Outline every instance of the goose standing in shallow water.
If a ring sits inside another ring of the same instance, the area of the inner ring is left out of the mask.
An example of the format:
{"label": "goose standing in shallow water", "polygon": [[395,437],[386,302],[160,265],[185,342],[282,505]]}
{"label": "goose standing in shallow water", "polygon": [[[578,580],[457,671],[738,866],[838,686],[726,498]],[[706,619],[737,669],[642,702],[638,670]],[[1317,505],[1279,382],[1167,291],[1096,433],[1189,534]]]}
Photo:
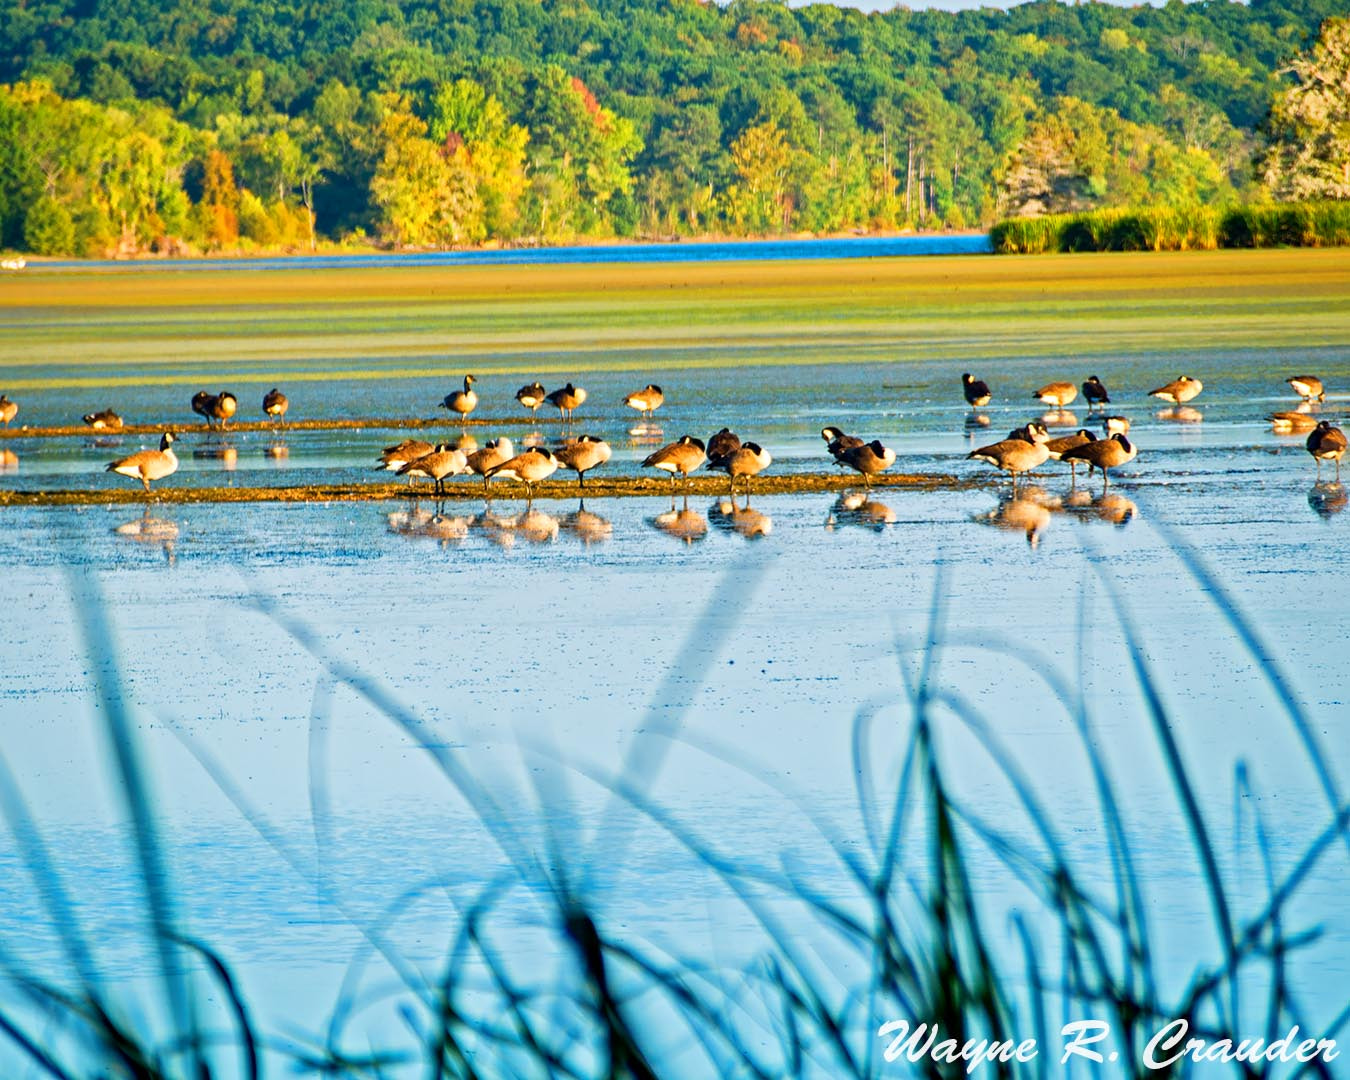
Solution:
{"label": "goose standing in shallow water", "polygon": [[204,390],[194,394],[191,400],[192,411],[204,418],[208,426],[211,427],[213,418],[212,411],[215,400],[215,396]]}
{"label": "goose standing in shallow water", "polygon": [[1047,384],[1034,392],[1032,396],[1046,404],[1058,408],[1063,408],[1075,400],[1078,394],[1078,388],[1071,382],[1060,381]]}
{"label": "goose standing in shallow water", "polygon": [[430,453],[408,462],[398,470],[399,474],[420,475],[433,480],[435,494],[441,495],[445,494],[444,483],[445,479],[468,471],[466,458],[462,451],[453,448],[447,443],[441,443]]}
{"label": "goose standing in shallow water", "polygon": [[522,387],[515,393],[515,399],[525,408],[536,414],[538,407],[546,401],[546,391],[542,384],[536,382]]}
{"label": "goose standing in shallow water", "polygon": [[[1086,429],[1082,429],[1070,435],[1048,440],[1046,446],[1050,457],[1055,460],[1064,460],[1063,456],[1067,451],[1090,442],[1096,441],[1096,436]],[[1070,458],[1068,462],[1071,468],[1071,478],[1076,482],[1076,468],[1077,460]]]}
{"label": "goose standing in shallow water", "polygon": [[1137,449],[1124,434],[1115,434],[1106,439],[1089,442],[1064,452],[1060,459],[1071,462],[1081,460],[1102,471],[1105,486],[1109,485],[1109,470],[1134,460],[1137,455]]}
{"label": "goose standing in shallow water", "polygon": [[1153,396],[1176,405],[1185,404],[1200,394],[1203,389],[1203,384],[1200,380],[1192,378],[1186,375],[1181,375],[1175,380],[1163,386],[1149,392],[1149,396]]}
{"label": "goose standing in shallow water", "polygon": [[219,426],[223,431],[229,420],[237,413],[238,403],[236,396],[227,391],[223,391],[212,399],[209,414],[219,422]]}
{"label": "goose standing in shallow water", "polygon": [[837,457],[839,463],[860,473],[866,485],[870,490],[872,476],[878,474],[893,465],[896,459],[895,450],[883,446],[879,441],[875,440],[870,443],[845,447]]}
{"label": "goose standing in shallow water", "polygon": [[978,409],[988,404],[992,396],[989,386],[982,380],[977,379],[969,373],[961,375],[963,390],[963,396],[972,409]]}
{"label": "goose standing in shallow water", "polygon": [[730,493],[734,498],[736,478],[743,476],[748,479],[767,468],[772,462],[772,456],[755,442],[745,442],[733,452],[707,461],[707,467],[712,470],[725,472],[730,478]]}
{"label": "goose standing in shallow water", "polygon": [[1095,374],[1082,384],[1082,393],[1089,406],[1089,411],[1111,402],[1106,388]]}
{"label": "goose standing in shallow water", "polygon": [[706,459],[704,443],[695,437],[685,434],[676,442],[663,447],[647,457],[643,462],[643,467],[650,467],[669,472],[671,479],[671,489],[673,493],[675,472],[681,473],[687,481],[689,473],[698,468]]}
{"label": "goose standing in shallow water", "polygon": [[650,419],[653,412],[663,404],[664,396],[662,388],[654,384],[649,384],[643,389],[627,395],[623,398],[623,403],[631,408],[639,410],[644,420]]}
{"label": "goose standing in shallow water", "polygon": [[608,443],[597,437],[590,435],[583,435],[569,441],[555,451],[555,455],[561,466],[573,470],[578,474],[579,486],[584,487],[584,475],[587,471],[604,464],[610,460],[612,451]]}
{"label": "goose standing in shallow water", "polygon": [[487,470],[485,474],[485,480],[499,476],[515,479],[527,486],[527,502],[532,502],[533,486],[552,475],[559,466],[559,461],[552,452],[544,448],[535,447]]}
{"label": "goose standing in shallow water", "polygon": [[1300,375],[1285,380],[1298,395],[1306,401],[1325,401],[1324,387],[1321,379],[1315,376],[1307,375]]}
{"label": "goose standing in shallow water", "polygon": [[452,392],[445,397],[439,406],[463,418],[468,416],[476,407],[478,403],[478,396],[472,387],[477,381],[475,376],[468,374],[464,377],[462,390]]}
{"label": "goose standing in shallow water", "polygon": [[739,437],[724,426],[720,431],[713,435],[707,442],[706,451],[708,458],[713,460],[728,455],[740,447],[741,441]]}
{"label": "goose standing in shallow water", "polygon": [[267,416],[278,422],[283,419],[289,407],[288,398],[275,387],[263,397],[263,410]]}
{"label": "goose standing in shallow water", "polygon": [[827,426],[821,430],[821,437],[825,441],[827,451],[832,457],[837,465],[846,465],[843,456],[847,450],[859,448],[866,445],[865,440],[855,436],[848,435],[838,428],[833,426]]}
{"label": "goose standing in shallow water", "polygon": [[99,412],[84,415],[81,420],[94,431],[120,431],[124,426],[123,418],[110,408]]}
{"label": "goose standing in shallow water", "polygon": [[571,420],[574,410],[586,401],[587,391],[568,382],[564,387],[547,395],[546,400],[560,411],[560,419]]}
{"label": "goose standing in shallow water", "polygon": [[967,455],[968,459],[981,460],[993,465],[1012,476],[1014,491],[1019,474],[1030,471],[1049,459],[1050,453],[1046,445],[1047,435],[1045,427],[1037,422],[1011,432],[1009,438],[985,447],[979,448]]}
{"label": "goose standing in shallow water", "polygon": [[4,394],[0,394],[0,421],[7,428],[17,414],[18,408],[17,403],[11,400]]}
{"label": "goose standing in shallow water", "polygon": [[179,462],[171,447],[175,437],[166,431],[161,438],[158,450],[143,450],[122,459],[112,462],[106,467],[106,471],[114,472],[141,481],[146,492],[150,492],[150,481],[162,479],[174,473],[178,469]]}
{"label": "goose standing in shallow water", "polygon": [[1316,459],[1319,479],[1322,460],[1333,460],[1336,465],[1336,478],[1339,482],[1339,467],[1341,458],[1345,455],[1347,448],[1347,439],[1343,432],[1328,421],[1321,421],[1309,436],[1306,442],[1306,449]]}
{"label": "goose standing in shallow water", "polygon": [[[403,474],[404,466],[431,452],[436,448],[430,443],[421,440],[409,439],[382,450],[377,467],[378,471],[387,471]],[[410,484],[413,478],[412,474],[408,473]]]}
{"label": "goose standing in shallow water", "polygon": [[512,458],[515,452],[511,440],[504,436],[487,442],[483,448],[468,455],[466,459],[469,470],[484,477],[484,489],[488,486],[488,471],[498,465]]}

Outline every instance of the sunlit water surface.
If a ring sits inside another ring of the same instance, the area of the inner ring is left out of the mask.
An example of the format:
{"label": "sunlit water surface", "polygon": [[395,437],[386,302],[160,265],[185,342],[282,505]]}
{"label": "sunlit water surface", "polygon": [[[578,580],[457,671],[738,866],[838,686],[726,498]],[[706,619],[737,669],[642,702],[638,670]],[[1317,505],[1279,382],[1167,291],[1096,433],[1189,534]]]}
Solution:
{"label": "sunlit water surface", "polygon": [[[1029,392],[1049,377],[1086,378],[1075,364],[1011,361],[984,372],[1000,393],[981,421],[968,419],[951,365],[596,374],[572,430],[601,434],[617,447],[608,472],[633,471],[655,444],[728,426],[771,449],[777,472],[824,469],[819,427],[828,422],[897,447],[903,469],[982,481],[970,489],[753,497],[749,511],[709,497],[503,502],[273,504],[5,509],[0,534],[6,605],[0,708],[4,753],[52,847],[113,980],[144,977],[143,905],[92,695],[93,668],[72,609],[93,583],[115,636],[121,676],[146,751],[185,923],[233,962],[260,1015],[291,1033],[320,1028],[367,925],[398,909],[389,937],[427,971],[443,961],[453,920],[505,862],[494,832],[517,829],[540,856],[553,836],[602,917],[636,939],[738,965],[760,946],[756,923],[670,835],[627,808],[598,828],[610,799],[605,783],[635,746],[660,746],[643,791],[733,860],[776,866],[789,851],[822,892],[848,888],[807,815],[828,819],[846,844],[863,846],[850,737],[855,713],[874,706],[880,721],[865,765],[887,789],[911,718],[904,689],[939,609],[937,684],[982,717],[1045,800],[1070,846],[1107,886],[1110,870],[1073,713],[1080,696],[1125,800],[1165,967],[1176,979],[1221,956],[1125,636],[1133,634],[1187,762],[1235,892],[1259,907],[1262,885],[1250,814],[1260,812],[1285,872],[1327,821],[1327,801],[1266,675],[1172,541],[1194,552],[1257,630],[1261,649],[1288,677],[1334,772],[1350,773],[1350,672],[1344,634],[1350,542],[1344,487],[1319,482],[1301,437],[1273,436],[1263,415],[1290,407],[1283,358],[1205,355],[1138,360],[1101,371],[1141,453],[1103,490],[1048,462],[1012,505],[1007,482],[963,454],[1042,414]],[[185,436],[174,486],[362,482],[396,430]],[[1302,1002],[1315,1022],[1329,1023],[1350,984],[1350,929],[1344,920],[1345,853],[1328,852],[1293,910],[1325,935],[1302,961]],[[5,488],[125,486],[101,466],[147,439],[9,440]],[[938,735],[960,799],[1030,843],[1034,836],[1004,776],[948,709]],[[431,415],[446,385],[336,381],[306,388],[301,416]],[[12,845],[0,846],[0,925],[29,928],[9,954],[53,975],[62,970],[57,940]],[[486,825],[388,712],[324,674],[337,666],[383,688],[498,800]],[[548,959],[558,947],[526,891],[503,904],[520,948]],[[1205,378],[1206,391],[1180,419],[1143,393],[1184,370]],[[995,910],[1026,902],[996,859],[976,857],[977,888]],[[646,432],[617,400],[649,380],[665,385],[669,402]],[[72,406],[58,394],[31,393],[24,402],[27,423],[57,423]],[[1303,359],[1332,385],[1350,385],[1350,349]],[[181,418],[180,389],[139,393],[138,415]],[[518,380],[480,383],[487,413],[506,416]],[[373,1008],[376,1035],[397,1039],[399,1023]],[[1237,765],[1246,763],[1252,793],[1236,793]],[[1080,406],[1061,425],[1096,424]],[[991,932],[1013,949],[1006,917]],[[1037,666],[1068,688],[1060,701]]]}

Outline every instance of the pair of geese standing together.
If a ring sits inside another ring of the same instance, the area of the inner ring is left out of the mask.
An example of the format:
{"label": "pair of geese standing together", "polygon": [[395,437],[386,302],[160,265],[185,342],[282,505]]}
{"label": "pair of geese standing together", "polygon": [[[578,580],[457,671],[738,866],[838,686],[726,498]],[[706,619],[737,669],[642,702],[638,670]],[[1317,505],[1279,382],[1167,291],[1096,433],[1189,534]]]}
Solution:
{"label": "pair of geese standing together", "polygon": [[[517,480],[527,486],[527,498],[532,498],[533,485],[550,477],[562,466],[577,473],[580,487],[585,487],[584,473],[609,461],[612,453],[609,444],[596,436],[584,435],[566,441],[556,451],[534,446],[517,455],[509,438],[503,437],[488,441],[482,449],[468,454],[446,442],[434,446],[418,440],[407,440],[383,450],[376,467],[401,475],[426,477],[434,482],[436,494],[444,494],[444,481],[454,476],[471,473],[483,476],[485,491],[490,480],[497,477]],[[753,476],[770,465],[773,458],[755,442],[743,443],[725,427],[706,444],[689,434],[648,456],[642,465],[670,473],[672,489],[676,472],[685,477],[702,465],[729,474],[733,495],[737,478]]]}
{"label": "pair of geese standing together", "polygon": [[[205,418],[209,428],[214,420],[223,428],[236,413],[238,408],[238,401],[235,395],[226,390],[214,395],[204,390],[194,395],[191,401],[192,411]],[[263,411],[275,420],[280,421],[285,415],[289,407],[288,397],[274,387],[263,397]]]}
{"label": "pair of geese standing together", "polygon": [[[536,382],[519,388],[514,398],[525,408],[536,414],[538,408],[547,403],[557,408],[561,419],[570,420],[575,410],[587,400],[587,391],[569,381],[565,386],[552,392],[547,392],[542,384]],[[461,417],[467,417],[479,405],[479,397],[473,387],[478,380],[471,373],[464,377],[462,389],[448,394],[438,406]],[[639,411],[646,420],[664,403],[664,395],[660,386],[649,384],[641,390],[627,395],[622,399],[624,404]]]}

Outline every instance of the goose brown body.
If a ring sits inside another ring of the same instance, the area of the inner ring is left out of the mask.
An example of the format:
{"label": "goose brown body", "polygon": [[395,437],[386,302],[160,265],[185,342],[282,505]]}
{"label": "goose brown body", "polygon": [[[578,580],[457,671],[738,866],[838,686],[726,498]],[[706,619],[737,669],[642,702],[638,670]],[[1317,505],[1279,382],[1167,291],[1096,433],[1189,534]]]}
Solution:
{"label": "goose brown body", "polygon": [[562,418],[571,419],[574,410],[586,401],[587,393],[583,388],[576,387],[569,381],[564,387],[547,395],[546,400],[558,409]]}
{"label": "goose brown body", "polygon": [[1175,380],[1163,386],[1149,392],[1149,396],[1153,396],[1177,405],[1184,404],[1199,395],[1203,388],[1203,383],[1199,380],[1182,374]]}
{"label": "goose brown body", "polygon": [[273,388],[264,396],[262,405],[265,414],[279,421],[284,417],[289,407],[289,401],[285,394],[281,393],[278,388]]}
{"label": "goose brown body", "polygon": [[527,486],[527,498],[532,498],[532,490],[534,485],[552,475],[559,466],[559,461],[551,451],[540,447],[533,447],[516,456],[489,469],[485,474],[485,481],[499,476],[518,480]]}
{"label": "goose brown body", "polygon": [[988,404],[992,396],[989,386],[982,380],[977,379],[969,373],[961,375],[964,398],[972,408],[979,408]]}
{"label": "goose brown body", "polygon": [[115,472],[140,481],[147,493],[150,489],[150,481],[163,479],[177,470],[179,462],[171,447],[175,437],[167,431],[162,435],[158,450],[143,450],[122,459],[112,462],[106,467],[106,471]]}
{"label": "goose brown body", "polygon": [[439,405],[460,417],[465,417],[477,407],[478,401],[478,396],[472,387],[477,381],[475,376],[469,374],[464,377],[462,390],[455,391],[447,395]]}
{"label": "goose brown body", "polygon": [[17,414],[18,408],[17,403],[9,399],[6,395],[0,394],[0,421],[7,427]]}
{"label": "goose brown body", "polygon": [[871,442],[845,447],[837,457],[839,463],[861,474],[866,485],[870,487],[872,477],[892,466],[896,459],[895,451],[884,446],[877,439]]}
{"label": "goose brown body", "polygon": [[670,473],[673,488],[675,472],[678,472],[687,479],[689,473],[698,468],[706,459],[705,447],[702,441],[692,436],[684,435],[679,440],[656,451],[643,460],[643,465]]}
{"label": "goose brown body", "polygon": [[523,407],[535,412],[546,401],[546,391],[542,384],[536,382],[519,388],[514,397]]}
{"label": "goose brown body", "polygon": [[707,456],[711,459],[716,459],[727,455],[740,447],[741,441],[738,436],[724,426],[720,431],[715,434],[708,440],[706,448]]}
{"label": "goose brown body", "polygon": [[483,448],[467,455],[466,462],[471,471],[484,477],[484,485],[487,486],[487,475],[490,470],[512,458],[515,454],[510,438],[503,436],[497,439],[488,441]]}
{"label": "goose brown body", "polygon": [[1078,389],[1072,382],[1059,381],[1047,384],[1034,392],[1032,396],[1046,404],[1061,408],[1075,400],[1078,394]]}
{"label": "goose brown body", "polygon": [[560,466],[570,469],[578,474],[579,485],[584,487],[584,475],[587,471],[604,464],[610,460],[612,453],[611,447],[604,440],[592,435],[583,435],[575,439],[569,440],[554,452]]}
{"label": "goose brown body", "polygon": [[445,479],[468,471],[466,457],[462,451],[453,448],[447,443],[440,443],[431,452],[406,463],[397,470],[399,474],[420,475],[432,480],[437,494],[443,494]]}
{"label": "goose brown body", "polygon": [[1085,461],[1091,466],[1102,471],[1105,483],[1109,484],[1109,470],[1125,464],[1137,457],[1137,449],[1124,434],[1115,434],[1106,439],[1089,442],[1064,452],[1061,456],[1062,461]]}
{"label": "goose brown body", "polygon": [[649,384],[643,389],[627,395],[623,398],[623,403],[631,408],[638,410],[644,418],[650,418],[651,414],[664,403],[664,395],[661,387],[654,384]]}
{"label": "goose brown body", "polygon": [[731,491],[734,496],[737,477],[748,478],[766,469],[772,462],[772,456],[755,442],[745,442],[733,452],[713,459],[708,459],[707,465],[708,469],[725,472],[729,476],[731,483]]}
{"label": "goose brown body", "polygon": [[1010,438],[976,449],[967,455],[968,459],[981,460],[1011,474],[1015,484],[1018,474],[1030,471],[1049,459],[1050,453],[1046,445],[1046,430],[1041,424],[1033,423],[1010,434]]}
{"label": "goose brown body", "polygon": [[84,415],[82,419],[85,424],[96,431],[117,431],[122,429],[124,425],[123,418],[111,409],[106,409],[99,412]]}
{"label": "goose brown body", "polygon": [[1324,386],[1320,378],[1310,375],[1300,375],[1285,380],[1302,399],[1309,401],[1325,401],[1325,396]]}
{"label": "goose brown body", "polygon": [[1347,440],[1344,432],[1328,421],[1321,421],[1308,437],[1305,446],[1317,462],[1319,478],[1322,460],[1330,460],[1335,462],[1337,480],[1339,480],[1339,470],[1340,462],[1347,450]]}

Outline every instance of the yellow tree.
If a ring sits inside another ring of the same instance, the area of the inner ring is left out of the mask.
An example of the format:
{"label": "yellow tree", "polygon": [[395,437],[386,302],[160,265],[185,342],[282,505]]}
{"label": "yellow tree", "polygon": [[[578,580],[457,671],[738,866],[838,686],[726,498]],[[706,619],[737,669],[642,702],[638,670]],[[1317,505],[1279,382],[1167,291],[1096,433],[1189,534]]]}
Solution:
{"label": "yellow tree", "polygon": [[730,147],[731,160],[738,180],[728,191],[729,209],[732,220],[742,231],[761,232],[783,225],[782,215],[792,153],[783,130],[771,121],[751,125],[740,133]]}
{"label": "yellow tree", "polygon": [[1263,164],[1264,179],[1277,197],[1300,199],[1317,198],[1350,199],[1350,18],[1327,18],[1311,54],[1294,60],[1290,69],[1299,82],[1275,99],[1269,124],[1273,142]]}

